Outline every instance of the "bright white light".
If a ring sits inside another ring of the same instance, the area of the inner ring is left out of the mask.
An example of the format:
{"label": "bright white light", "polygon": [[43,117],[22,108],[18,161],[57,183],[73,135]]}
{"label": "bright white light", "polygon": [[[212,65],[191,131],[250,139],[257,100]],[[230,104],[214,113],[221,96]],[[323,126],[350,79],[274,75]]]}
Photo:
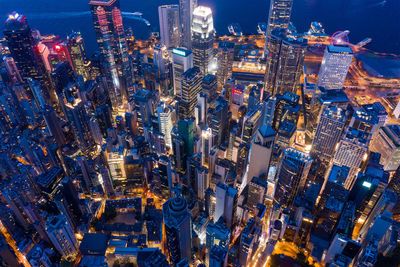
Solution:
{"label": "bright white light", "polygon": [[364,181],[362,185],[365,187],[370,188],[372,184],[370,182]]}

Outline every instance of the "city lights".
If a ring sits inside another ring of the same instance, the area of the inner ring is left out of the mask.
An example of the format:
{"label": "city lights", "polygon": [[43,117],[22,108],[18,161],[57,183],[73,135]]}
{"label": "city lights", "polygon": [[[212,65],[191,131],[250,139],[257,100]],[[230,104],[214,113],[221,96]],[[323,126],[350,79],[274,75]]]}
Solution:
{"label": "city lights", "polygon": [[[368,10],[368,19],[389,37],[385,42],[399,43],[379,14],[392,15],[386,10],[398,11],[390,2],[341,5],[339,11],[346,15],[350,8],[353,19],[338,17],[343,28],[338,29],[323,9],[328,2],[337,6],[336,0],[317,0],[305,6],[318,7],[312,16],[331,23],[325,26],[320,21],[308,21],[310,27],[302,32],[296,16],[307,22],[301,2],[295,6],[293,0],[271,0],[268,12],[260,3],[254,3],[264,16],[250,29],[258,10],[245,8],[234,1],[215,1],[208,6],[198,5],[197,0],[180,0],[173,5],[134,1],[141,12],[122,10],[118,0],[90,0],[85,9],[74,12],[63,10],[63,3],[57,3],[57,14],[45,12],[55,1],[36,0],[41,9],[27,15],[7,10],[0,47],[0,140],[0,266],[103,266],[174,267],[363,266],[399,266],[400,192],[400,55],[371,51],[378,37],[371,28],[366,39],[362,30],[371,26],[360,16]],[[241,14],[228,23],[223,16]],[[53,24],[42,27],[40,17]],[[58,25],[57,34],[46,33]],[[158,13],[158,26],[152,21]],[[328,5],[332,13],[339,9]],[[142,25],[131,24],[133,18]],[[71,32],[77,25],[81,31]]]}

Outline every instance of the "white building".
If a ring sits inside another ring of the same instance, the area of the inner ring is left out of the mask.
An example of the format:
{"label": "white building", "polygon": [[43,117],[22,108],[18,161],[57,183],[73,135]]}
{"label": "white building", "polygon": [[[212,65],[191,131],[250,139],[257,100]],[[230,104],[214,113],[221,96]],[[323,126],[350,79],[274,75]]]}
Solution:
{"label": "white building", "polygon": [[168,147],[172,149],[172,143],[171,134],[173,126],[173,112],[172,108],[168,106],[164,103],[160,102],[157,108],[158,119],[160,131],[164,134],[165,142],[165,143]]}
{"label": "white building", "polygon": [[345,130],[336,150],[333,160],[333,164],[340,166],[346,166],[350,168],[349,173],[345,182],[344,187],[347,189],[351,189],[355,180],[355,178],[359,170],[359,168],[363,160],[365,160],[368,151],[369,143],[371,138],[371,134],[356,129],[348,126]]}
{"label": "white building", "polygon": [[218,221],[220,217],[223,217],[225,221],[227,226],[230,228],[234,222],[235,218],[237,202],[238,194],[238,190],[235,189],[221,182],[219,182],[216,187],[216,203],[214,215],[214,221]]}
{"label": "white building", "polygon": [[313,139],[311,153],[310,153],[313,158],[319,158],[323,161],[328,162],[330,161],[334,153],[336,146],[339,141],[343,131],[346,122],[346,118],[344,110],[338,107],[331,105],[324,107],[318,123],[316,131]]}
{"label": "white building", "polygon": [[318,77],[317,86],[321,86],[327,89],[339,89],[343,88],[344,82],[346,78],[351,62],[353,58],[353,53],[351,49],[348,45],[336,45],[332,44],[332,45],[327,46],[324,54]]}
{"label": "white building", "polygon": [[179,0],[181,27],[182,25],[181,31],[182,35],[181,44],[184,48],[191,49],[191,29],[193,17],[193,12],[194,10],[197,6],[197,0]]}
{"label": "white building", "polygon": [[181,82],[182,78],[181,77],[184,72],[193,67],[193,56],[192,51],[181,48],[176,48],[172,50],[173,71],[174,81],[174,94],[178,96],[182,95],[181,94]]}
{"label": "white building", "polygon": [[384,169],[388,171],[395,171],[399,167],[400,163],[400,125],[387,125],[380,128],[371,143],[370,150],[374,152],[377,152],[381,154],[381,159],[380,164],[384,165]]}
{"label": "white building", "polygon": [[209,72],[213,57],[214,30],[212,12],[209,7],[202,6],[198,6],[193,12],[192,33],[192,49],[194,57],[194,65],[198,67],[204,76]]}
{"label": "white building", "polygon": [[180,46],[181,30],[180,20],[179,13],[179,5],[163,5],[158,7],[160,30],[161,41],[168,49]]}
{"label": "white building", "polygon": [[275,132],[270,125],[264,125],[259,128],[253,141],[252,142],[249,155],[249,165],[247,175],[247,181],[250,182],[253,177],[259,177],[263,175],[267,175],[268,173],[271,157],[275,139]]}
{"label": "white building", "polygon": [[50,217],[46,222],[46,231],[53,245],[62,256],[66,258],[73,257],[77,254],[78,250],[78,245],[74,233],[65,216],[61,214],[59,215]]}

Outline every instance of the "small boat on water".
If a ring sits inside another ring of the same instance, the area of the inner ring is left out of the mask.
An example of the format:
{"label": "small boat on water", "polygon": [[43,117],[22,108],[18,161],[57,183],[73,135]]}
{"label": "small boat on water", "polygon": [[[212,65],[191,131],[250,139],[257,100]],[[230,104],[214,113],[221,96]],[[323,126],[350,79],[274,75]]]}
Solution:
{"label": "small boat on water", "polygon": [[233,23],[228,26],[228,29],[229,33],[233,35],[234,36],[238,37],[243,36],[243,32],[241,26],[237,23]]}
{"label": "small boat on water", "polygon": [[266,33],[267,31],[267,23],[265,22],[260,22],[259,24],[258,22],[257,30],[258,34],[262,35]]}

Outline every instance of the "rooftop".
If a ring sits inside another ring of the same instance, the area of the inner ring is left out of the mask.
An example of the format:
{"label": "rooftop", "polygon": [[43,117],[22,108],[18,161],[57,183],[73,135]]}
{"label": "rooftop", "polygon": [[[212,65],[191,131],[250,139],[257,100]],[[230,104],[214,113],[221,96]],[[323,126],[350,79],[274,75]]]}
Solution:
{"label": "rooftop", "polygon": [[80,252],[84,255],[100,255],[104,256],[107,248],[108,239],[106,234],[94,233],[86,233],[83,238],[82,242],[79,248]]}
{"label": "rooftop", "polygon": [[5,30],[11,30],[9,31],[18,30],[23,30],[27,28],[28,28],[28,24],[25,15],[17,13],[18,12],[11,12],[13,13],[9,14],[7,19],[5,23]]}
{"label": "rooftop", "polygon": [[174,54],[180,56],[186,57],[190,55],[192,52],[189,50],[182,48],[175,48],[172,50],[172,54]]}
{"label": "rooftop", "polygon": [[353,54],[352,50],[351,50],[350,46],[346,45],[342,45],[332,44],[328,46],[327,47],[327,51],[330,53],[334,53],[349,54]]}
{"label": "rooftop", "polygon": [[106,6],[110,6],[116,2],[118,0],[91,0],[89,3],[89,5],[97,5]]}
{"label": "rooftop", "polygon": [[275,132],[271,126],[272,125],[264,125],[260,127],[258,131],[259,131],[260,134],[264,137],[268,137],[275,136]]}
{"label": "rooftop", "polygon": [[284,155],[289,158],[294,158],[298,160],[300,160],[306,162],[312,161],[312,159],[310,155],[309,154],[302,151],[298,150],[294,148],[289,147],[284,149]]}
{"label": "rooftop", "polygon": [[205,6],[199,6],[194,9],[193,14],[194,16],[207,17],[212,15],[212,12],[210,8]]}

